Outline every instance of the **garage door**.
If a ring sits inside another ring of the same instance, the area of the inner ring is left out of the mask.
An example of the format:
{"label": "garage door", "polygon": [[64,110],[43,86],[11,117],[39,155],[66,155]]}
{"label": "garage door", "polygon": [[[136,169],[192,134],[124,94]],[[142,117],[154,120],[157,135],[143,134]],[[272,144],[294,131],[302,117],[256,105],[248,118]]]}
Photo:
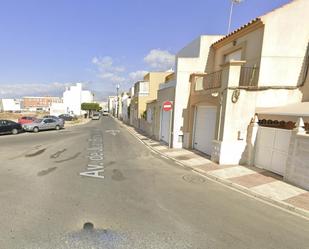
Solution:
{"label": "garage door", "polygon": [[169,141],[169,136],[170,116],[170,111],[163,111],[162,109],[161,114],[161,134],[160,139],[165,142],[168,143]]}
{"label": "garage door", "polygon": [[195,118],[194,137],[194,148],[208,155],[211,155],[212,151],[212,143],[215,137],[216,119],[216,115],[217,109],[218,108],[214,107],[199,106],[196,110]]}
{"label": "garage door", "polygon": [[257,138],[255,146],[255,166],[271,171],[284,176],[286,167],[286,162],[288,157],[288,153],[291,135],[291,130],[287,130],[274,128],[264,127],[259,127]]}

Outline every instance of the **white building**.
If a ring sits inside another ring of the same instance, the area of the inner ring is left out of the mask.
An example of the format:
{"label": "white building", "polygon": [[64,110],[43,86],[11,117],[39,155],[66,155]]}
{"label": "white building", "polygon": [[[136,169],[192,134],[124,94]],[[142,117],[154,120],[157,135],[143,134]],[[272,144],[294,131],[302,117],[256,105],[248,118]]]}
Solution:
{"label": "white building", "polygon": [[52,115],[57,115],[65,113],[75,115],[81,115],[84,113],[81,109],[81,104],[84,103],[91,103],[94,101],[94,97],[93,93],[87,90],[83,90],[82,88],[82,84],[78,82],[75,86],[71,86],[66,88],[65,92],[63,94],[63,104],[53,104],[50,109],[51,116]]}
{"label": "white building", "polygon": [[19,111],[21,110],[21,104],[20,100],[14,99],[0,99],[0,112],[9,111],[14,111],[12,112]]}
{"label": "white building", "polygon": [[124,92],[122,95],[121,100],[122,104],[121,102],[122,109],[121,116],[120,118],[126,123],[129,123],[129,114],[130,116],[129,112],[129,108],[131,101],[131,97],[128,93]]}
{"label": "white building", "polygon": [[104,101],[100,101],[102,102],[98,102],[100,106],[102,109],[102,111],[108,111],[108,102]]}
{"label": "white building", "polygon": [[116,115],[117,98],[117,96],[109,96],[108,99],[108,110],[110,114],[115,115]]}
{"label": "white building", "polygon": [[190,90],[190,75],[195,72],[199,72],[204,71],[207,65],[207,61],[211,44],[221,38],[223,36],[213,36],[210,35],[206,36],[201,36],[192,42],[176,54],[176,67],[175,76],[176,84],[175,91],[174,108],[173,131],[173,141],[172,143],[174,148],[182,148],[183,146],[184,133],[183,130],[184,110],[186,110],[189,98]]}

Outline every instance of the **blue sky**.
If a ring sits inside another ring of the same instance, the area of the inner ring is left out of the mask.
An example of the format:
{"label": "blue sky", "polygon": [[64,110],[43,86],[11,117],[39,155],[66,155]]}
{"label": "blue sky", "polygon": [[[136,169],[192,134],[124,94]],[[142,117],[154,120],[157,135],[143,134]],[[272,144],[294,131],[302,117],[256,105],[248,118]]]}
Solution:
{"label": "blue sky", "polygon": [[[174,54],[192,40],[203,34],[226,34],[230,4],[230,0],[193,0],[189,1],[169,0],[40,0],[0,0],[0,97],[19,97],[23,95],[44,95],[49,94],[60,95],[65,85],[76,82],[85,82],[88,88],[96,92],[96,97],[101,98],[113,92],[116,84],[120,83],[122,89],[126,89],[146,71],[167,69],[171,66]],[[245,0],[234,9],[232,30],[252,19],[286,3],[291,0]]]}

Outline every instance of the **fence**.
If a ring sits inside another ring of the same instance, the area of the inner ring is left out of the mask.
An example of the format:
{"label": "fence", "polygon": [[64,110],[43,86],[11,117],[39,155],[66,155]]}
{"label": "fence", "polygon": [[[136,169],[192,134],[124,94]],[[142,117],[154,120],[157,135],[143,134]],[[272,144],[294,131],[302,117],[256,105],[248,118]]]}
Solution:
{"label": "fence", "polygon": [[240,78],[239,82],[239,86],[257,86],[258,84],[259,68],[257,67],[241,67]]}

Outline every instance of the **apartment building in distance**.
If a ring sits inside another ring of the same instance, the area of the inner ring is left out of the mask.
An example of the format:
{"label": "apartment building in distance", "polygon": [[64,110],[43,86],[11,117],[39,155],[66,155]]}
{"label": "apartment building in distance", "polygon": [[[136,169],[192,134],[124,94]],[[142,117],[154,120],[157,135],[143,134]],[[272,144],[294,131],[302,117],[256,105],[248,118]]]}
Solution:
{"label": "apartment building in distance", "polygon": [[146,119],[146,108],[147,102],[157,99],[157,92],[161,83],[165,81],[166,76],[170,75],[173,72],[167,71],[169,72],[150,72],[145,75],[143,81],[139,81],[134,84],[134,94],[132,100],[131,98],[130,113],[132,116],[132,125],[136,128],[143,129],[143,124]]}
{"label": "apartment building in distance", "polygon": [[26,96],[27,97],[23,97],[22,104],[22,109],[29,111],[49,111],[52,104],[55,103],[62,103],[62,99],[59,97],[46,96],[44,97]]}

